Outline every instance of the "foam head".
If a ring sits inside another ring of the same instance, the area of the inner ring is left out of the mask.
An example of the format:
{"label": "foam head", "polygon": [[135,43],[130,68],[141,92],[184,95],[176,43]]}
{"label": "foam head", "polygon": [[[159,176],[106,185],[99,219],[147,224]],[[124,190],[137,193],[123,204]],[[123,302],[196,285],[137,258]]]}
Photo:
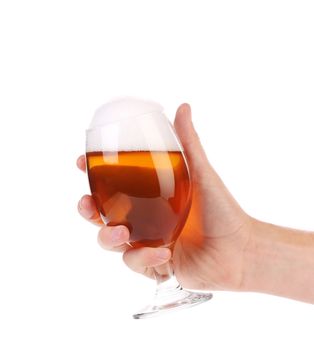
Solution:
{"label": "foam head", "polygon": [[112,100],[105,104],[104,104],[97,109],[91,122],[89,128],[91,129],[103,126],[109,123],[116,122],[124,120],[138,116],[153,113],[163,113],[163,107],[158,103],[153,101],[147,100],[131,97],[121,97]]}
{"label": "foam head", "polygon": [[106,151],[114,152],[119,151],[139,151],[143,150],[156,151],[179,151],[180,147],[174,132],[169,122],[164,113],[163,107],[157,102],[130,97],[125,97],[112,100],[97,109],[87,131],[87,139],[86,148],[87,152]]}

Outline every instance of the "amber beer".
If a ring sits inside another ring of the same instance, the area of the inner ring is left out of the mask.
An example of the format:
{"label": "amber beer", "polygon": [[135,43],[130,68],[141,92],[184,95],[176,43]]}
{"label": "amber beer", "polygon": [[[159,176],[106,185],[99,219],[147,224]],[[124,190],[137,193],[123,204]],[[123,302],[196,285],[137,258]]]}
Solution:
{"label": "amber beer", "polygon": [[87,152],[87,163],[89,180],[92,193],[105,224],[114,226],[120,224],[127,226],[130,231],[130,244],[134,247],[148,246],[152,247],[161,246],[171,246],[179,235],[189,210],[190,204],[190,186],[189,175],[183,155],[180,151],[121,151],[117,152]]}

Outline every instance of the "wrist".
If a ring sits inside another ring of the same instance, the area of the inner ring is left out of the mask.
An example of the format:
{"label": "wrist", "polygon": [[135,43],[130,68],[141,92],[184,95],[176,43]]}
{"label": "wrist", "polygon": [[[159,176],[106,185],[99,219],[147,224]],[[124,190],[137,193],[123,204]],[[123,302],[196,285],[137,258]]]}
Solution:
{"label": "wrist", "polygon": [[278,248],[276,246],[278,237],[274,237],[273,233],[270,233],[270,224],[257,220],[252,218],[252,222],[250,236],[244,255],[244,264],[243,279],[241,289],[242,291],[261,292],[271,293],[271,289],[276,289],[274,285],[275,281],[272,275],[276,257],[275,254]]}
{"label": "wrist", "polygon": [[252,229],[245,253],[245,260],[242,285],[241,290],[246,291],[259,292],[313,302],[314,300],[314,283],[312,283],[314,271],[314,233],[281,227],[253,219]]}

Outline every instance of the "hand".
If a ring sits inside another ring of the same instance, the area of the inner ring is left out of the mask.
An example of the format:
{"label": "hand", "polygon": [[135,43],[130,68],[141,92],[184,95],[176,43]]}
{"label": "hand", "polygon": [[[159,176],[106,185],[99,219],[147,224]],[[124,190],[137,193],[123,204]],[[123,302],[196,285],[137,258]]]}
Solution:
{"label": "hand", "polygon": [[[250,240],[252,227],[254,220],[245,213],[234,199],[208,161],[199,139],[194,129],[191,118],[191,110],[189,104],[182,104],[177,111],[174,126],[184,148],[190,168],[193,187],[192,207],[185,225],[175,245],[173,253],[173,262],[176,276],[183,287],[193,289],[224,290],[242,290],[247,267],[246,254],[246,249]],[[102,223],[93,198],[86,194],[79,202],[79,211],[83,217],[95,224],[101,225],[98,238],[100,244],[103,248],[123,252],[124,261],[132,270],[142,273],[147,276],[153,277],[153,268],[162,273],[163,265],[171,258],[171,251],[166,248],[142,248],[134,249],[127,245],[129,233],[125,226],[107,227]],[[79,168],[85,172],[86,165],[84,156],[79,156],[77,163]]]}

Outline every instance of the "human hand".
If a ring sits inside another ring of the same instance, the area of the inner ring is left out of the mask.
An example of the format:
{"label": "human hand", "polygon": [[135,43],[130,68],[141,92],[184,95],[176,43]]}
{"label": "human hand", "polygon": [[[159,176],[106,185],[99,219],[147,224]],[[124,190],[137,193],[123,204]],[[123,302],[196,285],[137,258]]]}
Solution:
{"label": "human hand", "polygon": [[[189,165],[193,189],[192,206],[185,225],[175,245],[173,252],[173,263],[176,276],[183,287],[193,289],[224,290],[242,290],[247,267],[246,249],[250,240],[252,224],[254,220],[245,213],[234,199],[208,161],[199,139],[194,129],[191,119],[191,110],[189,104],[182,104],[177,111],[174,126],[183,146]],[[127,244],[129,237],[128,229],[124,226],[106,227],[102,222],[94,201],[90,195],[84,195],[79,203],[79,211],[83,217],[92,222],[101,226],[98,237],[98,241],[103,248],[123,252],[123,258],[126,264],[133,270],[150,277],[154,277],[154,268],[158,273],[162,273],[164,264],[171,258],[171,251],[167,248],[153,248],[147,247],[134,249]],[[77,164],[82,171],[86,169],[85,156],[79,156]]]}

